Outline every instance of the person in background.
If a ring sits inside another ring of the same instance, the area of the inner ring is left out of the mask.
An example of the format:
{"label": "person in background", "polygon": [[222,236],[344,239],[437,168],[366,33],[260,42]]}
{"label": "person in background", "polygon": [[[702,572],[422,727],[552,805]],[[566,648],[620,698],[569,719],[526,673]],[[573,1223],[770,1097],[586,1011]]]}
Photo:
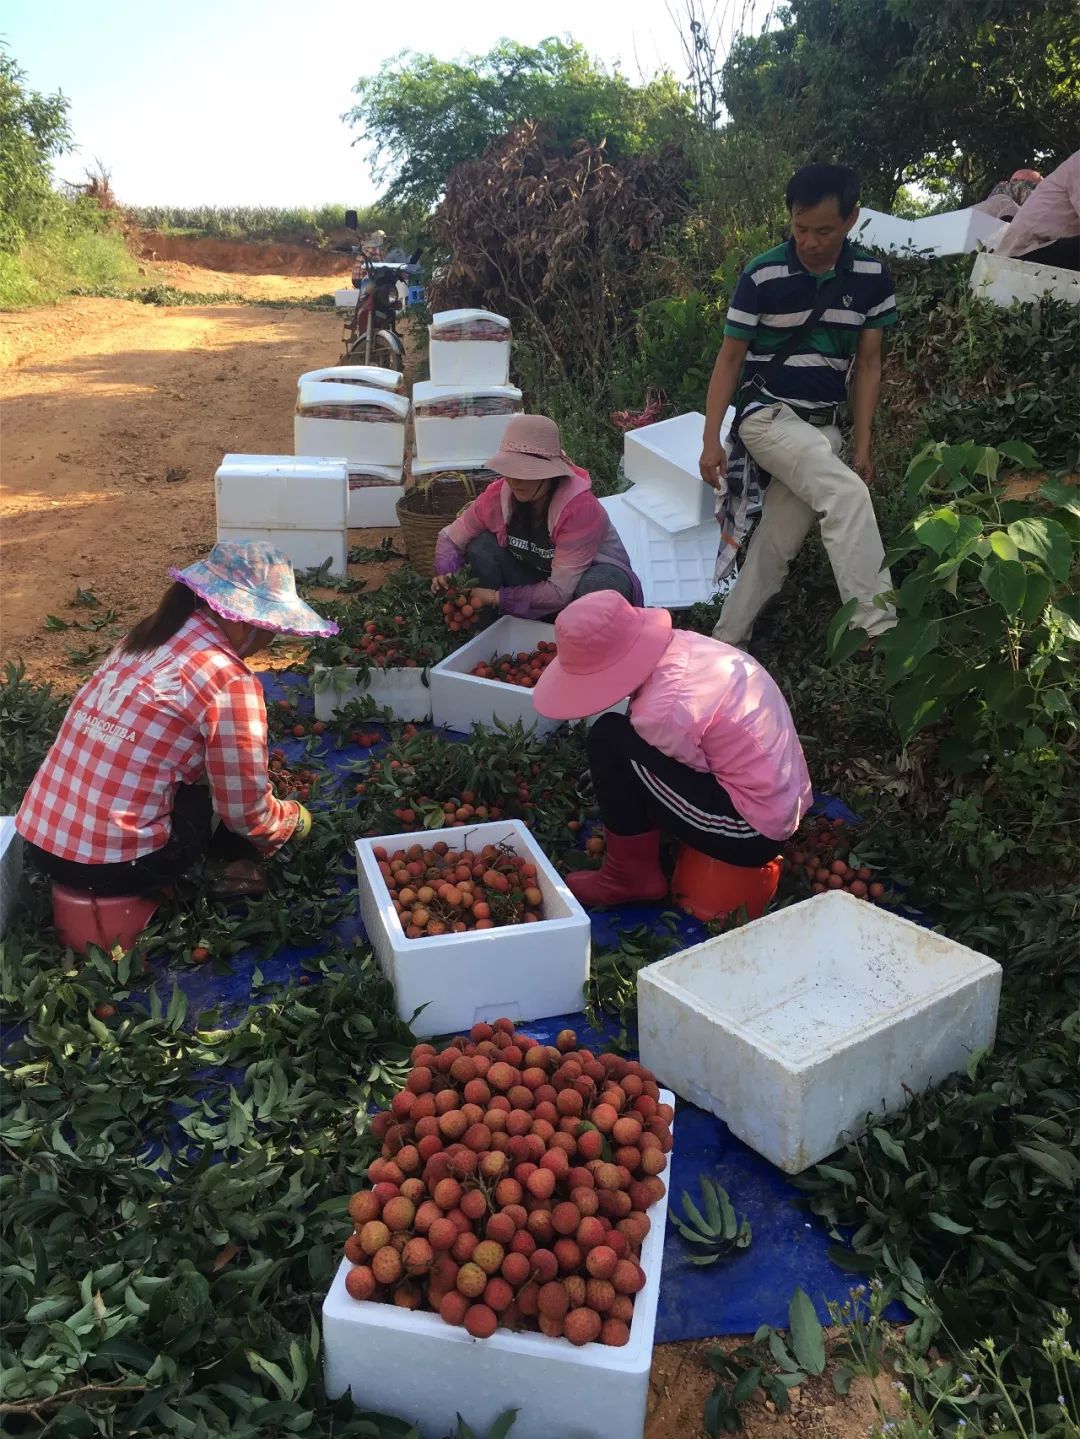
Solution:
{"label": "person in background", "polygon": [[1010,178],[995,185],[985,199],[972,208],[997,218],[1011,222],[1043,178],[1038,171],[1031,169],[1021,169],[1014,172]]}
{"label": "person in background", "polygon": [[[761,608],[778,592],[811,527],[818,521],[842,602],[856,600],[852,621],[874,638],[896,624],[893,608],[875,604],[875,597],[892,588],[869,488],[872,481],[871,432],[880,392],[882,336],[897,318],[893,283],[885,262],[853,246],[847,238],[859,215],[859,180],[848,167],[814,164],[797,171],[785,192],[793,231],[787,242],[753,259],[740,276],[727,313],[723,341],[709,386],[700,470],[703,481],[725,495],[730,458],[720,440],[722,421],[733,399],[736,405],[731,462],[752,462],[766,484],[762,514],[735,583],[725,601],[713,636],[726,643],[745,646]],[[839,411],[850,386],[853,427],[851,464],[840,459]]]}
{"label": "person in background", "polygon": [[474,607],[495,607],[503,613],[523,618],[541,618],[556,614],[576,597],[598,590],[614,590],[637,606],[643,603],[642,588],[607,512],[593,494],[589,473],[571,462],[562,449],[558,426],[545,416],[516,415],[508,423],[499,452],[486,464],[498,477],[437,537],[433,591],[448,588],[451,575],[466,565],[477,584],[470,597]]}
{"label": "person in background", "polygon": [[1080,151],[1076,151],[1043,179],[1011,223],[995,250],[1000,255],[1072,270],[1080,270]]}
{"label": "person in background", "polygon": [[[339,626],[321,618],[297,596],[292,566],[284,555],[266,542],[216,544],[207,559],[169,573],[173,581],[154,613],[136,624],[73,700],[58,735],[24,797],[15,821],[33,863],[55,881],[95,895],[148,895],[174,882],[210,852],[226,864],[219,893],[259,893],[265,886],[257,861],[310,831],[313,818],[301,803],[276,799],[268,778],[267,722],[261,685],[244,661],[282,633],[305,636],[336,634]],[[214,814],[221,824],[212,837]]]}
{"label": "person in background", "polygon": [[[763,666],[739,649],[695,633],[674,629],[667,610],[634,608],[618,593],[593,593],[571,603],[555,620],[558,653],[532,691],[537,713],[553,719],[579,719],[599,713],[588,734],[587,749],[594,790],[606,831],[606,852],[601,870],[571,873],[565,882],[586,907],[655,901],[667,895],[667,882],[658,857],[662,830],[712,858],[755,869],[770,862],[798,827],[813,800],[809,775],[791,714],[780,690]],[[628,714],[600,713],[630,696]]]}

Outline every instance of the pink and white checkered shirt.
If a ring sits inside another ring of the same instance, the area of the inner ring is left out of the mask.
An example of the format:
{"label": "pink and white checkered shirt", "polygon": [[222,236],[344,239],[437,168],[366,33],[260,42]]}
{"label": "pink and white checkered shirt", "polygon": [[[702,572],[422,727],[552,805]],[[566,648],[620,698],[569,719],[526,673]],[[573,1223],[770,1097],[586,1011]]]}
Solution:
{"label": "pink and white checkered shirt", "polygon": [[207,779],[215,811],[226,826],[270,854],[291,836],[300,814],[296,802],[276,800],[269,785],[266,712],[260,684],[209,617],[196,612],[166,644],[142,655],[114,652],[75,697],[55,741],[26,794],[15,821],[21,836],[53,855],[82,864],[127,862],[163,847],[170,837],[173,799],[178,785]]}

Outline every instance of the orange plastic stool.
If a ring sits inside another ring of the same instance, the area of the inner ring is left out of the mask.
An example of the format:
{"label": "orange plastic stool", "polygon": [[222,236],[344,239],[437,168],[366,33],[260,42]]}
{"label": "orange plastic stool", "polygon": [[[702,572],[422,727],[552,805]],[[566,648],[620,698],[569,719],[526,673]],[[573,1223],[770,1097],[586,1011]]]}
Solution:
{"label": "orange plastic stool", "polygon": [[741,907],[745,908],[750,919],[760,918],[778,889],[782,866],[781,855],[759,868],[740,867],[711,858],[686,844],[681,844],[679,850],[671,886],[672,898],[677,905],[701,921],[720,920]]}
{"label": "orange plastic stool", "polygon": [[89,945],[94,944],[108,952],[116,945],[129,951],[160,905],[160,897],[95,895],[54,882],[52,886],[53,918],[57,936],[61,944],[79,953],[85,953]]}

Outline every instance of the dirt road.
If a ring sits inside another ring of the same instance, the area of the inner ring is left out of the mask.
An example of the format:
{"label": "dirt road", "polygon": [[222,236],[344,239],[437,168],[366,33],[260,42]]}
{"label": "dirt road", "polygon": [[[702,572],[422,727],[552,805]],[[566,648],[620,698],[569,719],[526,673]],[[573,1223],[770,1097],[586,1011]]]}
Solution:
{"label": "dirt road", "polygon": [[[291,453],[296,377],[303,371],[336,360],[341,323],[334,312],[230,306],[164,308],[120,300],[72,299],[54,307],[0,317],[0,401],[3,486],[0,540],[3,568],[0,651],[4,660],[23,658],[32,674],[70,690],[78,679],[67,650],[104,642],[105,636],[44,630],[46,615],[85,621],[91,612],[70,607],[76,588],[90,590],[127,625],[153,606],[164,585],[168,566],[186,564],[214,542],[213,474],[225,452]],[[221,274],[171,262],[154,267],[153,279],[203,293],[239,291],[256,299],[322,295],[347,279]]]}

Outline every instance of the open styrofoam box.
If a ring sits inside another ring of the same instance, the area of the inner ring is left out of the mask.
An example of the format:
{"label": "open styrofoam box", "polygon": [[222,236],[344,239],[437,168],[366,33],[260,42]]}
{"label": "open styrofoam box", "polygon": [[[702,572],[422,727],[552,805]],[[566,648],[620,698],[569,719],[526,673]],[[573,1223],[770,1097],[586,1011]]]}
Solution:
{"label": "open styrofoam box", "polygon": [[[486,462],[499,450],[503,434],[513,415],[521,410],[522,392],[509,384],[492,385],[446,386],[427,381],[414,384],[413,393],[416,456],[421,465],[433,464],[449,467],[466,462]],[[420,413],[421,406],[442,400],[493,398],[511,400],[514,410],[507,414],[443,416],[427,417]]]}
{"label": "open styrofoam box", "polygon": [[673,533],[650,520],[629,504],[627,493],[600,499],[626,551],[632,567],[641,581],[645,603],[650,606],[678,609],[711,599],[716,592],[730,587],[731,579],[718,586],[714,577],[721,532],[715,518],[694,527]]}
{"label": "open styrofoam box", "polygon": [[392,528],[401,525],[396,507],[405,490],[402,467],[369,465],[353,460],[347,460],[348,482],[348,527],[353,528]]}
{"label": "open styrofoam box", "polygon": [[14,816],[0,817],[0,937],[5,933],[13,912],[22,871],[23,840],[16,830]]}
{"label": "open styrofoam box", "polygon": [[[629,1342],[619,1349],[596,1343],[580,1346],[538,1333],[499,1329],[487,1340],[475,1340],[462,1328],[446,1324],[438,1315],[349,1297],[344,1284],[351,1264],[343,1259],[322,1308],[326,1395],[335,1400],[350,1389],[354,1403],[366,1409],[392,1413],[419,1427],[423,1439],[442,1439],[454,1429],[458,1413],[479,1433],[486,1433],[505,1410],[518,1409],[512,1439],[643,1439],[668,1206],[667,1194],[648,1209],[650,1228],[639,1257],[647,1282],[635,1300]],[[661,1102],[673,1104],[675,1096],[662,1089]],[[670,1184],[671,1156],[661,1177]]]}
{"label": "open styrofoam box", "polygon": [[225,454],[215,476],[217,541],[267,540],[282,550],[296,569],[318,567],[329,558],[333,574],[346,573],[348,548],[347,531],[348,482],[346,460],[334,458],[244,454]]}
{"label": "open styrofoam box", "polygon": [[[590,923],[588,917],[525,826],[515,819],[404,835],[367,838],[356,841],[360,912],[369,943],[394,989],[397,1012],[420,1037],[468,1030],[475,1022],[501,1016],[524,1021],[580,1010],[590,968]],[[407,939],[372,850],[381,844],[391,853],[419,842],[427,850],[439,841],[478,852],[487,844],[505,844],[537,868],[536,884],[543,896],[543,917],[539,922],[416,939]],[[426,1005],[414,1021],[411,1016]]]}
{"label": "open styrofoam box", "polygon": [[798,1173],[834,1152],[849,1134],[862,1131],[868,1115],[901,1111],[912,1095],[964,1068],[971,1054],[994,1043],[1001,976],[1001,966],[983,955],[868,902],[836,890],[796,904],[638,971],[638,1024],[641,1061],[680,1096],[720,1117],[735,1135],[787,1173]]}
{"label": "open styrofoam box", "polygon": [[476,722],[487,725],[496,719],[508,724],[520,722],[527,729],[534,726],[539,735],[555,730],[559,722],[542,717],[535,710],[531,690],[472,675],[469,671],[496,655],[533,652],[541,641],[554,642],[555,632],[553,624],[509,616],[503,616],[432,668],[430,674],[431,712],[433,724],[468,734]]}
{"label": "open styrofoam box", "polygon": [[1080,303],[1080,273],[1011,257],[983,252],[976,257],[969,281],[970,288],[978,297],[992,301],[1000,307],[1007,308],[1015,301],[1023,303],[1037,302],[1046,296],[1076,305]]}
{"label": "open styrofoam box", "polygon": [[339,289],[334,292],[335,307],[340,308],[345,308],[352,309],[356,307],[359,296],[359,291],[355,288],[348,289]]}
{"label": "open styrofoam box", "polygon": [[313,370],[300,375],[297,384],[298,391],[305,383],[338,383],[379,388],[394,391],[401,390],[403,376],[399,372],[386,367],[370,365],[339,365]]}
{"label": "open styrofoam box", "polygon": [[[508,383],[511,342],[510,321],[505,317],[482,310],[460,309],[434,313],[429,330],[429,370],[431,382],[447,386],[504,385]],[[476,320],[487,321],[505,331],[505,340],[496,339],[474,340],[467,339],[440,340],[440,331]]]}
{"label": "open styrofoam box", "polygon": [[635,494],[651,496],[671,527],[685,528],[702,524],[713,517],[714,493],[701,479],[699,467],[706,418],[699,413],[691,412],[628,432],[624,438],[623,470],[634,488],[625,497]]}
{"label": "open styrofoam box", "polygon": [[[372,386],[359,386],[328,381],[312,381],[300,385],[294,419],[294,448],[297,455],[341,455],[364,464],[401,468],[404,462],[406,422],[410,403],[406,396]],[[308,406],[328,406],[357,410],[355,418],[312,416],[301,412]],[[366,407],[382,412],[379,419],[366,418],[360,411]]]}
{"label": "open styrofoam box", "polygon": [[424,669],[397,667],[386,669],[374,669],[364,676],[358,676],[356,668],[349,666],[332,667],[315,665],[312,678],[315,717],[320,720],[326,720],[355,700],[366,698],[398,720],[408,722],[429,722],[431,718],[431,697]]}
{"label": "open styrofoam box", "polygon": [[1006,222],[975,208],[967,208],[913,220],[905,219],[863,207],[850,237],[857,244],[894,252],[925,252],[938,256],[953,255],[975,251],[980,245],[991,247],[998,243],[1006,230]]}

